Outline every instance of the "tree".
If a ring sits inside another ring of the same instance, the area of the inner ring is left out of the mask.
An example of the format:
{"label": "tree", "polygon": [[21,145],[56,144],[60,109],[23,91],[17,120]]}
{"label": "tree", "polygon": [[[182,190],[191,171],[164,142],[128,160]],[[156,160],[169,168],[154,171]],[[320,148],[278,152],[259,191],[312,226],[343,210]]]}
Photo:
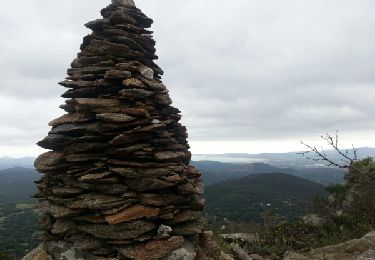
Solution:
{"label": "tree", "polygon": [[[339,160],[335,160],[328,157],[322,146],[320,150],[316,146],[312,146],[301,141],[301,142],[308,150],[299,154],[303,155],[306,158],[315,161],[320,161],[325,162],[327,166],[334,166],[342,169],[346,169],[353,168],[353,163],[359,159],[357,155],[358,149],[353,146],[350,152],[347,148],[345,151],[339,148],[339,139],[338,132],[336,132],[335,136],[331,136],[331,135],[327,133],[321,137],[329,146],[333,148],[333,150],[337,152],[339,156]],[[311,157],[310,155],[314,155]]]}
{"label": "tree", "polygon": [[323,218],[326,228],[336,232],[339,228],[342,233],[351,236],[359,236],[375,227],[375,163],[373,158],[367,158],[359,160],[357,155],[358,149],[353,147],[351,153],[347,150],[343,151],[339,148],[338,143],[339,140],[337,132],[335,136],[326,135],[321,137],[339,154],[339,160],[334,160],[328,157],[323,148],[319,150],[314,146],[309,145],[302,142],[309,150],[300,154],[315,161],[322,161],[326,162],[328,166],[338,167],[347,170],[344,183],[332,185],[327,188],[330,195],[329,198],[316,198],[315,203],[317,213]]}

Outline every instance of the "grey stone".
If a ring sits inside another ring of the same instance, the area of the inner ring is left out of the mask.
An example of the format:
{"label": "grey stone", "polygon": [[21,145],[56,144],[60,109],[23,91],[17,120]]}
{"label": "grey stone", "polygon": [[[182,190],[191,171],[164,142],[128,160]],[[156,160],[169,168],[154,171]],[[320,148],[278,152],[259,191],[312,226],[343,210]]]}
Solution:
{"label": "grey stone", "polygon": [[163,224],[159,226],[157,233],[158,236],[163,237],[168,237],[170,233],[171,233],[173,229],[169,226],[163,225]]}
{"label": "grey stone", "polygon": [[314,249],[308,252],[304,253],[289,252],[285,255],[284,260],[324,260],[329,259],[352,260],[365,260],[374,259],[375,253],[375,231],[368,234],[362,238],[358,239],[351,240],[340,244],[321,248]]}
{"label": "grey stone", "polygon": [[187,240],[186,240],[181,248],[179,248],[175,250],[168,256],[162,259],[163,260],[194,260],[196,256],[197,252],[197,250],[192,243]]}
{"label": "grey stone", "polygon": [[357,260],[371,260],[375,259],[375,249],[371,249],[363,253],[359,256],[358,256]]}
{"label": "grey stone", "polygon": [[78,226],[78,229],[83,232],[89,233],[95,237],[104,239],[121,240],[133,239],[156,228],[155,224],[149,221],[140,220],[137,220],[124,223],[112,225],[106,224],[81,225]]}
{"label": "grey stone", "polygon": [[150,68],[144,67],[146,68],[141,68],[141,71],[140,71],[143,76],[147,79],[151,79],[149,80],[153,79],[154,75],[154,71]]}

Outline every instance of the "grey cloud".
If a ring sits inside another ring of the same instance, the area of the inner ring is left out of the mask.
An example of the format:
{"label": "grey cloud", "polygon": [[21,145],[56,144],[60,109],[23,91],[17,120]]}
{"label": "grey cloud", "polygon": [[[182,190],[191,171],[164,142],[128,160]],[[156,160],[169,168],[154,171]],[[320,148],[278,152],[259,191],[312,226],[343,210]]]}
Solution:
{"label": "grey cloud", "polygon": [[[373,102],[375,98],[375,36],[372,31],[375,20],[375,2],[371,0],[354,1],[348,0],[285,0],[237,0],[233,1],[213,0],[159,0],[137,0],[137,4],[144,12],[155,20],[154,27],[160,66],[167,72],[163,79],[170,90],[175,106],[183,110],[183,123],[188,126],[191,141],[218,140],[241,140],[254,141],[286,138],[299,140],[302,136],[319,134],[326,131],[342,130],[353,132],[374,129],[375,123],[370,119],[375,113]],[[9,111],[3,113],[4,106],[0,106],[0,119],[2,123],[0,130],[0,143],[27,143],[43,137],[48,130],[47,121],[63,112],[56,109],[61,101],[58,97],[64,90],[55,83],[65,78],[65,71],[78,52],[83,37],[90,32],[82,24],[99,17],[99,11],[110,1],[88,0],[47,1],[43,0],[14,0],[0,10],[0,29],[4,37],[0,43],[0,101],[11,100],[15,103]],[[34,120],[27,120],[33,115],[38,118]],[[34,108],[27,111],[31,103]]]}

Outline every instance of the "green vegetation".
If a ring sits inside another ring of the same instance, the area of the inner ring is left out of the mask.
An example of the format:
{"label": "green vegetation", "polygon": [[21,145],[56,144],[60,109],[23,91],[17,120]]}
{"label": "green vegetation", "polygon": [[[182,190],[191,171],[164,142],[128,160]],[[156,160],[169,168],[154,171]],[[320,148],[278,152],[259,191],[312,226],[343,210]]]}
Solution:
{"label": "green vegetation", "polygon": [[1,252],[0,250],[0,260],[11,260],[12,259],[9,255],[4,252]]}
{"label": "green vegetation", "polygon": [[[36,247],[39,243],[38,234],[38,224],[37,214],[35,214],[32,208],[18,209],[15,204],[2,204],[0,210],[4,216],[2,223],[0,226],[0,251],[6,252],[10,259],[19,259],[23,256],[29,251]],[[0,255],[0,259],[2,259],[1,254]]]}
{"label": "green vegetation", "polygon": [[19,259],[39,244],[37,233],[38,231],[37,216],[34,212],[34,207],[35,201],[30,197],[35,193],[36,189],[33,181],[39,178],[38,174],[33,169],[17,168],[13,168],[6,170],[1,170],[0,173],[0,250],[0,260]]}
{"label": "green vegetation", "polygon": [[215,216],[220,219],[225,218],[232,221],[243,222],[251,222],[264,223],[264,215],[271,211],[280,216],[279,219],[294,220],[308,213],[312,212],[313,208],[312,200],[317,195],[324,196],[326,193],[325,187],[307,180],[297,177],[280,173],[270,173],[268,174],[254,174],[244,177],[214,184],[206,187],[205,196],[207,203],[205,210],[208,215]]}
{"label": "green vegetation", "polygon": [[[295,251],[312,248],[322,247],[339,243],[361,237],[370,231],[374,230],[375,224],[375,179],[375,161],[371,158],[353,162],[350,166],[348,172],[345,177],[346,182],[342,184],[338,184],[328,187],[329,197],[324,197],[316,198],[314,203],[316,212],[320,218],[320,224],[307,223],[301,220],[288,222],[277,220],[278,215],[274,213],[270,212],[269,217],[264,219],[264,226],[246,222],[233,224],[228,221],[217,221],[215,218],[210,220],[210,225],[218,234],[225,233],[248,232],[256,235],[258,239],[254,242],[250,243],[243,243],[241,246],[245,248],[248,252],[271,256],[275,259],[279,259],[283,256],[285,252],[291,250]],[[227,246],[222,240],[220,243],[225,250]]]}
{"label": "green vegetation", "polygon": [[315,203],[319,214],[324,220],[327,229],[332,233],[332,229],[336,228],[340,230],[339,234],[332,234],[332,238],[340,240],[344,240],[358,237],[375,228],[375,163],[373,158],[369,158],[358,161],[352,163],[345,178],[346,182],[343,184],[332,185],[327,189],[331,195],[328,199],[324,198],[317,199]]}

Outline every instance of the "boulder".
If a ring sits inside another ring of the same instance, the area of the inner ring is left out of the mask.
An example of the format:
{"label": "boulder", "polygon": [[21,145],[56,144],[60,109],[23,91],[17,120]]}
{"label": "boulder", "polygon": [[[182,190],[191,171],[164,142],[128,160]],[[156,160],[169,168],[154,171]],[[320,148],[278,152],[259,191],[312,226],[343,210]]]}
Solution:
{"label": "boulder", "polygon": [[347,241],[341,244],[326,247],[314,249],[310,251],[305,253],[301,253],[291,252],[287,253],[284,258],[286,260],[327,260],[325,259],[334,260],[360,260],[375,259],[375,231],[368,234],[362,238],[353,240]]}

